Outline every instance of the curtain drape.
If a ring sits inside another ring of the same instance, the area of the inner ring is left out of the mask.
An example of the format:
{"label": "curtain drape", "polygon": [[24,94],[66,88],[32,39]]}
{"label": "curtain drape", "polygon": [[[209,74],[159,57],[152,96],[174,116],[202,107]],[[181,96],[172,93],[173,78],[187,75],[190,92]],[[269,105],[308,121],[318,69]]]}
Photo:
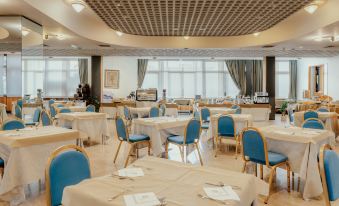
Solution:
{"label": "curtain drape", "polygon": [[289,93],[289,98],[292,99],[296,100],[297,98],[297,66],[297,60],[290,60],[289,63],[289,76],[290,80]]}
{"label": "curtain drape", "polygon": [[88,82],[88,59],[78,59],[79,73],[80,83],[83,84],[87,84]]}
{"label": "curtain drape", "polygon": [[253,69],[252,70],[252,95],[256,94],[254,93],[257,92],[262,92],[263,90],[263,61],[261,60],[252,60]]}
{"label": "curtain drape", "polygon": [[148,62],[148,59],[138,59],[138,88],[141,88],[142,85],[146,74]]}
{"label": "curtain drape", "polygon": [[241,95],[245,95],[246,93],[246,60],[226,60],[225,62],[227,66],[228,72],[229,70],[230,75],[233,80],[235,84],[238,88],[240,90],[239,94]]}

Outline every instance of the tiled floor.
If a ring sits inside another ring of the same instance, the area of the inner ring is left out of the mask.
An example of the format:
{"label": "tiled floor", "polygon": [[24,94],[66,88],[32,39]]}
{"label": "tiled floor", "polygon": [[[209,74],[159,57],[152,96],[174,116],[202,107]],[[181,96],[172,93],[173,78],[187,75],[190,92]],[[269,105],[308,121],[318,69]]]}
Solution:
{"label": "tiled floor", "polygon": [[[86,148],[90,158],[93,176],[99,176],[111,173],[112,171],[122,167],[124,160],[123,156],[119,157],[116,165],[113,164],[113,157],[117,148],[117,140],[109,140],[107,145],[98,145]],[[281,206],[316,206],[325,205],[321,198],[305,201],[300,197],[300,193],[294,191],[289,194],[286,189],[286,182],[284,170],[279,170],[277,175],[276,186],[275,184],[276,191],[270,198],[268,205]],[[219,154],[217,158],[214,157],[211,143],[206,141],[205,138],[201,138],[201,144],[203,160],[205,165],[241,172],[242,158],[234,159],[234,150],[226,151]],[[32,188],[27,201],[20,205],[25,206],[42,206],[46,205],[44,192],[39,193],[37,187],[30,187]],[[173,146],[170,151],[170,159],[181,161],[179,150]],[[195,152],[191,152],[188,157],[189,161],[194,164],[199,164],[199,161]],[[263,126],[263,124],[280,124],[280,118],[277,116],[277,120],[266,123],[254,123],[254,126]],[[259,205],[264,205],[263,198],[259,198]],[[142,155],[146,155],[146,151],[141,151]],[[6,205],[6,204],[0,202],[0,205]]]}

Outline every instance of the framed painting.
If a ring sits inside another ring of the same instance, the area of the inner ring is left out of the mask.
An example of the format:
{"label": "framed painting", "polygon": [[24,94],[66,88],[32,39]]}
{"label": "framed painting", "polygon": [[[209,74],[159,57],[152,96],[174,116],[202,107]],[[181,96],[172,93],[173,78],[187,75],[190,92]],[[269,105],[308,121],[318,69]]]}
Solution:
{"label": "framed painting", "polygon": [[105,70],[105,79],[104,84],[105,88],[118,89],[119,89],[119,70]]}

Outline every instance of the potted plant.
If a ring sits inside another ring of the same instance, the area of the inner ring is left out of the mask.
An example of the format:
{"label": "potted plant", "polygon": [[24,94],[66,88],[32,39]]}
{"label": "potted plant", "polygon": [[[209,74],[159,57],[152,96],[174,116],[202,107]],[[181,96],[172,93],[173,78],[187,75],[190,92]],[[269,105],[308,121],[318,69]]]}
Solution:
{"label": "potted plant", "polygon": [[282,121],[286,121],[286,117],[287,119],[286,115],[288,106],[288,102],[286,101],[284,101],[281,106],[280,111],[282,115],[281,114],[281,119]]}

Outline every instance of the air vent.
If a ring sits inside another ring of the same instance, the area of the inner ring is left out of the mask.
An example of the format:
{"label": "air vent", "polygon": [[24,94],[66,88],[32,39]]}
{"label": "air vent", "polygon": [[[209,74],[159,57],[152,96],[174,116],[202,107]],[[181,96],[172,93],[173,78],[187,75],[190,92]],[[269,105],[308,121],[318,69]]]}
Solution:
{"label": "air vent", "polygon": [[111,46],[106,44],[97,45],[100,47],[104,47],[107,48]]}
{"label": "air vent", "polygon": [[45,44],[43,44],[43,47],[49,47],[49,45]]}
{"label": "air vent", "polygon": [[273,45],[266,45],[261,48],[272,48],[276,46]]}
{"label": "air vent", "polygon": [[335,48],[337,46],[331,45],[327,45],[329,46],[325,46],[324,48]]}

